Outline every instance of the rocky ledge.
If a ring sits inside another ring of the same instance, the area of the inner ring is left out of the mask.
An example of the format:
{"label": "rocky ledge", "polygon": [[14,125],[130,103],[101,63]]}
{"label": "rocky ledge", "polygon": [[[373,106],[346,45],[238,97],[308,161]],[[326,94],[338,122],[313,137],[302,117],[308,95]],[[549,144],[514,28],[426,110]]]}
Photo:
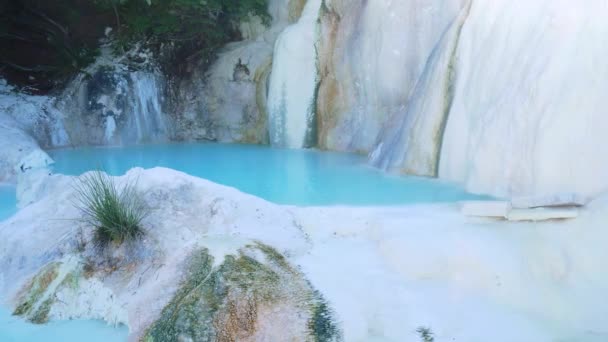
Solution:
{"label": "rocky ledge", "polygon": [[456,203],[383,208],[352,208],[346,207],[304,208],[276,205],[233,189],[168,169],[158,168],[148,170],[134,169],[116,180],[119,185],[134,179],[151,213],[144,221],[145,235],[136,242],[100,251],[92,242],[92,228],[80,220],[82,213],[74,206],[76,177],[54,175],[42,178],[28,195],[31,203],[0,225],[0,295],[15,314],[37,323],[66,319],[98,319],[128,326],[131,341],[337,341],[421,341],[421,332],[432,332],[438,340],[493,341],[553,340],[559,337],[593,341],[608,336],[604,330],[608,309],[597,301],[608,284],[602,263],[608,256],[605,228],[608,201],[603,197],[587,205],[576,220],[539,223],[517,223],[470,220],[461,214]]}
{"label": "rocky ledge", "polygon": [[[167,169],[148,171],[135,169],[121,180],[138,178],[138,185],[153,213],[145,220],[145,234],[142,240],[101,250],[92,243],[92,229],[79,220],[81,214],[74,204],[76,178],[57,175],[48,177],[34,202],[0,227],[2,238],[0,260],[3,272],[1,285],[3,293],[10,298],[14,313],[36,323],[65,319],[101,319],[113,324],[125,324],[130,328],[130,340],[164,341],[274,341],[283,339],[309,341],[338,341],[341,335],[327,302],[299,270],[284,256],[302,253],[308,248],[304,234],[295,224],[289,212],[273,212],[270,204],[256,198]],[[246,202],[234,201],[243,195]]]}

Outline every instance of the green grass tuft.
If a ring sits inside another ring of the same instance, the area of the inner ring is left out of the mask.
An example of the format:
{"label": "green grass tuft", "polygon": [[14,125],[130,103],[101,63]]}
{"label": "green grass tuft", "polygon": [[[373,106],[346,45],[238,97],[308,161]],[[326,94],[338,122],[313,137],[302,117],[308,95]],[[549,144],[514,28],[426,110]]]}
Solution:
{"label": "green grass tuft", "polygon": [[434,337],[434,333],[432,331],[429,327],[427,327],[419,326],[416,331],[419,335],[422,342],[433,342],[435,341]]}
{"label": "green grass tuft", "polygon": [[99,248],[105,248],[112,244],[120,245],[124,242],[135,240],[143,236],[142,221],[150,213],[143,200],[141,195],[136,189],[134,182],[128,182],[120,189],[112,178],[103,172],[97,171],[82,176],[76,188],[78,198],[76,204],[83,213],[83,220],[94,228],[93,242]]}

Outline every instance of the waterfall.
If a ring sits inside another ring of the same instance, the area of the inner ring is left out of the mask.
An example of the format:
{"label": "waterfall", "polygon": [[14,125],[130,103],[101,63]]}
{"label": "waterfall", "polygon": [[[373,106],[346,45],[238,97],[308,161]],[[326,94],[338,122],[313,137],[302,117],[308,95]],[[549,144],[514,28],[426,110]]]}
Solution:
{"label": "waterfall", "polygon": [[317,23],[322,0],[308,0],[298,22],[286,28],[276,41],[274,53],[274,60],[270,79],[268,100],[269,120],[269,134],[272,145],[295,148],[299,148],[309,146],[314,128],[312,124],[314,120],[315,108],[315,91],[317,80],[316,50],[315,45],[317,34]]}
{"label": "waterfall", "polygon": [[437,176],[437,168],[445,124],[451,106],[454,76],[455,55],[461,31],[470,10],[470,1],[446,30],[439,42],[432,52],[413,92],[408,106],[388,121],[379,137],[379,142],[376,148],[370,155],[370,162],[375,166],[387,170],[397,170],[404,173],[426,176]]}
{"label": "waterfall", "polygon": [[123,129],[123,141],[140,143],[145,142],[154,142],[166,140],[167,136],[167,129],[162,110],[161,101],[163,92],[161,83],[158,76],[150,72],[137,71],[129,74],[130,92],[130,98],[131,104],[129,105],[128,122],[124,131]]}
{"label": "waterfall", "polygon": [[[379,142],[379,138],[403,124],[402,119],[415,97],[423,91],[423,77],[432,78],[434,65],[445,65],[444,55],[449,53],[453,32],[464,4],[464,0],[406,0],[402,1],[326,0],[327,9],[322,14],[322,35],[319,40],[319,67],[321,78],[317,105],[319,125],[319,143],[322,148],[370,153]],[[385,141],[383,151],[390,148]]]}
{"label": "waterfall", "polygon": [[61,97],[58,106],[59,111],[64,115],[63,122],[71,145],[111,145],[130,144],[167,141],[169,134],[166,116],[163,112],[164,79],[159,71],[152,68],[144,70],[132,70],[119,63],[110,62],[106,64],[94,65],[87,75],[81,75],[72,82]]}

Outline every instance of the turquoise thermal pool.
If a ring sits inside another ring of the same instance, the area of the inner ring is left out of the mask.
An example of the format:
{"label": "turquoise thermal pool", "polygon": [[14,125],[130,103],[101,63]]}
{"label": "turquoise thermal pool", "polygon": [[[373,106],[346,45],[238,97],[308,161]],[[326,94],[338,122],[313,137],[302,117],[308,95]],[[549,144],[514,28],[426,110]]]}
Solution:
{"label": "turquoise thermal pool", "polygon": [[92,342],[111,342],[126,341],[128,332],[126,327],[112,327],[100,321],[69,321],[53,322],[42,325],[31,324],[26,322],[21,318],[12,316],[6,309],[0,307],[0,341],[5,342],[79,342],[83,341]]}
{"label": "turquoise thermal pool", "polygon": [[16,201],[15,188],[10,186],[0,185],[0,221],[8,217],[13,214],[16,210]]}
{"label": "turquoise thermal pool", "polygon": [[[158,166],[171,168],[229,186],[276,203],[294,205],[389,205],[440,202],[450,202],[479,197],[468,193],[458,186],[427,178],[392,176],[367,166],[365,157],[360,155],[324,152],[312,150],[288,150],[257,146],[213,144],[167,144],[163,145],[145,145],[115,148],[84,148],[53,150],[48,152],[55,161],[54,172],[77,176],[89,170],[102,169],[113,175],[121,175],[133,167],[151,168]],[[53,322],[45,325],[33,325],[13,316],[4,308],[0,308],[0,340],[17,342],[52,341],[125,341],[128,333],[125,327],[111,327],[102,322],[88,321]],[[0,221],[16,212],[15,187],[0,186]]]}
{"label": "turquoise thermal pool", "polygon": [[167,144],[163,145],[145,145],[115,148],[84,148],[55,150],[48,152],[55,161],[54,172],[77,176],[89,170],[102,169],[114,175],[121,175],[133,167],[150,168],[160,166],[174,169],[221,184],[234,187],[242,191],[279,204],[310,206],[333,205],[388,205],[439,202],[449,202],[480,197],[468,193],[458,186],[427,178],[393,176],[369,167],[364,156],[340,153],[321,152],[313,150],[292,150],[246,145],[208,144]]}

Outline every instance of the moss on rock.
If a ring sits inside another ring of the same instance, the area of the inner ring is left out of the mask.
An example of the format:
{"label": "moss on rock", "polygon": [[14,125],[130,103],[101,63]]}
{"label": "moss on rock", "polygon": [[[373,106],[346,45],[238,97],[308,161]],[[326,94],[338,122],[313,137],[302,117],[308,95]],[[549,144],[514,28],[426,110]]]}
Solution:
{"label": "moss on rock", "polygon": [[24,317],[29,321],[36,324],[43,324],[49,322],[49,314],[56,301],[56,295],[58,291],[65,288],[69,288],[74,290],[78,289],[80,279],[82,275],[82,265],[77,262],[53,262],[44,267],[20,292],[17,306],[12,314]]}
{"label": "moss on rock", "polygon": [[261,339],[271,339],[275,336],[288,340],[313,341],[333,341],[340,340],[340,333],[332,318],[331,312],[327,303],[302,275],[288,263],[284,256],[270,246],[257,243],[243,248],[234,255],[227,255],[219,266],[214,267],[213,258],[206,249],[199,250],[191,256],[187,274],[180,287],[169,304],[164,308],[159,318],[148,330],[143,338],[145,342],[176,341],[217,341],[221,342],[242,341],[255,341]]}
{"label": "moss on rock", "polygon": [[49,315],[52,305],[55,301],[51,298],[47,298],[42,302],[29,318],[29,321],[36,324],[42,324],[47,323],[49,319]]}
{"label": "moss on rock", "polygon": [[50,263],[41,270],[25,287],[21,292],[20,299],[12,315],[17,315],[21,316],[28,315],[35,307],[35,306],[42,298],[52,282],[56,279],[59,274],[59,268],[62,263]]}

